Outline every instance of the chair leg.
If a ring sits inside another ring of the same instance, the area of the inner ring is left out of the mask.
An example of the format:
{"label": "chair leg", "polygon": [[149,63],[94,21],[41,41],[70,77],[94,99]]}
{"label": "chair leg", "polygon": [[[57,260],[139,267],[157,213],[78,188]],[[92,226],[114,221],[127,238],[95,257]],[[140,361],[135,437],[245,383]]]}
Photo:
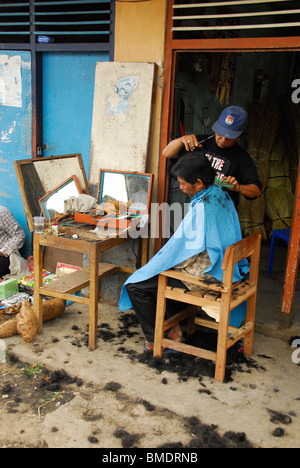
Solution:
{"label": "chair leg", "polygon": [[215,372],[215,380],[222,383],[224,381],[225,375],[226,364],[227,350],[226,346],[224,346],[224,343],[220,344],[218,343]]}
{"label": "chair leg", "polygon": [[267,276],[270,276],[272,268],[275,252],[276,244],[277,240],[277,236],[273,235],[271,241],[270,251],[269,255],[267,272]]}
{"label": "chair leg", "polygon": [[189,307],[193,310],[193,314],[188,317],[187,328],[187,335],[190,336],[194,334],[195,332],[196,327],[195,322],[196,315],[197,313],[196,306],[190,305]]}
{"label": "chair leg", "polygon": [[216,381],[223,382],[225,377],[226,362],[227,354],[228,329],[230,311],[229,306],[223,308],[221,307],[220,319],[218,333],[217,351],[216,356],[215,379]]}
{"label": "chair leg", "polygon": [[256,304],[256,295],[252,295],[247,301],[246,323],[250,323],[249,322],[253,324],[253,328],[249,333],[244,336],[244,355],[250,357],[252,354],[253,349],[254,331],[255,316]]}
{"label": "chair leg", "polygon": [[154,343],[153,354],[154,357],[162,357],[162,352],[163,350],[162,345],[162,341],[164,334],[164,327],[166,307],[166,299],[164,293],[167,283],[167,276],[159,275],[158,283],[157,302],[156,312],[155,329]]}

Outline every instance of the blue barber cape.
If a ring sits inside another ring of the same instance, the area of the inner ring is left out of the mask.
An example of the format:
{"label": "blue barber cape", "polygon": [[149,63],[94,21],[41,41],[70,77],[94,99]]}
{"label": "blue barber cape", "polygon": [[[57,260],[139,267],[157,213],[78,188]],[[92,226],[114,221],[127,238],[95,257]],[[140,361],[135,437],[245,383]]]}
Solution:
{"label": "blue barber cape", "polygon": [[[209,274],[217,280],[222,281],[223,277],[222,263],[226,248],[242,238],[239,220],[235,207],[229,195],[218,186],[213,185],[197,193],[191,200],[188,212],[174,234],[156,255],[144,266],[132,274],[124,284],[119,302],[119,311],[131,309],[132,305],[126,289],[126,284],[140,282],[153,277],[164,271],[173,267],[193,256],[207,250],[211,264],[204,272]],[[231,311],[230,325],[238,327],[243,320],[246,310],[246,302]],[[249,267],[247,260],[234,266],[233,282],[239,281],[247,274]]]}

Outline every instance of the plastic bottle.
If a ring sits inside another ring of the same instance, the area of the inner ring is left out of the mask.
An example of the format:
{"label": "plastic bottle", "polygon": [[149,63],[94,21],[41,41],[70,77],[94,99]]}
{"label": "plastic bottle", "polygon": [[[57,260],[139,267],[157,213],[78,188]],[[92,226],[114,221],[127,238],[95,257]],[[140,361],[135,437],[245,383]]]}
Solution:
{"label": "plastic bottle", "polygon": [[57,236],[58,234],[58,227],[56,223],[56,221],[55,219],[52,226],[53,234]]}

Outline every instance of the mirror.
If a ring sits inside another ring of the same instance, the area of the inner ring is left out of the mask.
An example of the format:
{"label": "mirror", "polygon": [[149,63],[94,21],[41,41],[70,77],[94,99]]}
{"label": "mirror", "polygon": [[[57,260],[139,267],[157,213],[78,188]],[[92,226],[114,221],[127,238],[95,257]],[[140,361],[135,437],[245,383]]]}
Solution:
{"label": "mirror", "polygon": [[49,220],[55,217],[56,213],[63,214],[64,212],[64,201],[68,199],[73,196],[78,198],[78,195],[83,193],[77,178],[74,174],[73,176],[68,179],[61,184],[53,190],[40,199],[39,200],[40,206],[45,217],[45,218]]}
{"label": "mirror", "polygon": [[149,213],[153,179],[153,174],[140,173],[136,172],[122,172],[111,170],[100,170],[98,189],[98,204],[104,204],[111,201],[117,201],[126,204],[131,203],[128,207],[129,212],[133,212]]}
{"label": "mirror", "polygon": [[29,231],[34,232],[33,217],[42,215],[39,200],[64,182],[68,178],[75,174],[84,193],[88,194],[90,193],[81,154],[78,153],[66,155],[46,157],[31,159],[14,161],[14,165],[18,181],[28,225]]}

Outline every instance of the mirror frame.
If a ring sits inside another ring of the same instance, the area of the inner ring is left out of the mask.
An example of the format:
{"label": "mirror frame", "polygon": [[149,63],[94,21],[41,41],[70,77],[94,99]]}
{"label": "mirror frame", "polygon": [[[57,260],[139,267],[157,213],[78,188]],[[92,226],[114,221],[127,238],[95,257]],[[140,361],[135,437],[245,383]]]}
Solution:
{"label": "mirror frame", "polygon": [[107,169],[100,169],[99,174],[98,188],[97,197],[97,202],[99,206],[102,203],[103,179],[105,173],[114,173],[134,176],[141,177],[145,177],[149,179],[149,186],[148,195],[147,206],[146,210],[138,210],[140,209],[134,210],[136,209],[128,207],[128,212],[145,213],[150,213],[150,208],[152,192],[153,180],[153,174],[149,173],[134,172],[126,171],[122,171]]}
{"label": "mirror frame", "polygon": [[[55,188],[49,192],[44,196],[38,200],[42,211],[44,216],[47,220],[51,220],[52,219],[47,209],[46,204],[47,200],[54,194],[58,192],[61,188],[65,187],[69,182],[73,182],[74,181],[79,194],[80,194],[84,193],[76,176],[77,175],[73,175],[60,184]],[[64,213],[58,213],[62,215]]]}
{"label": "mirror frame", "polygon": [[[74,172],[74,164],[78,169],[76,175],[81,184],[84,192],[89,195],[90,192],[81,153],[76,153],[72,154],[19,160],[14,160],[14,166],[18,182],[28,227],[30,232],[34,232],[34,228],[33,217],[40,215],[40,206],[37,200],[48,192],[43,187],[43,181],[37,174],[38,181],[41,186],[38,196],[32,198],[32,194],[31,183],[33,183],[31,177],[31,172],[35,172],[34,168],[37,163],[41,167],[54,164],[58,167],[62,161],[66,167],[69,163],[73,170],[68,171],[64,176],[65,177],[71,176]],[[51,189],[58,185],[62,179],[62,178],[57,182],[52,184]]]}

